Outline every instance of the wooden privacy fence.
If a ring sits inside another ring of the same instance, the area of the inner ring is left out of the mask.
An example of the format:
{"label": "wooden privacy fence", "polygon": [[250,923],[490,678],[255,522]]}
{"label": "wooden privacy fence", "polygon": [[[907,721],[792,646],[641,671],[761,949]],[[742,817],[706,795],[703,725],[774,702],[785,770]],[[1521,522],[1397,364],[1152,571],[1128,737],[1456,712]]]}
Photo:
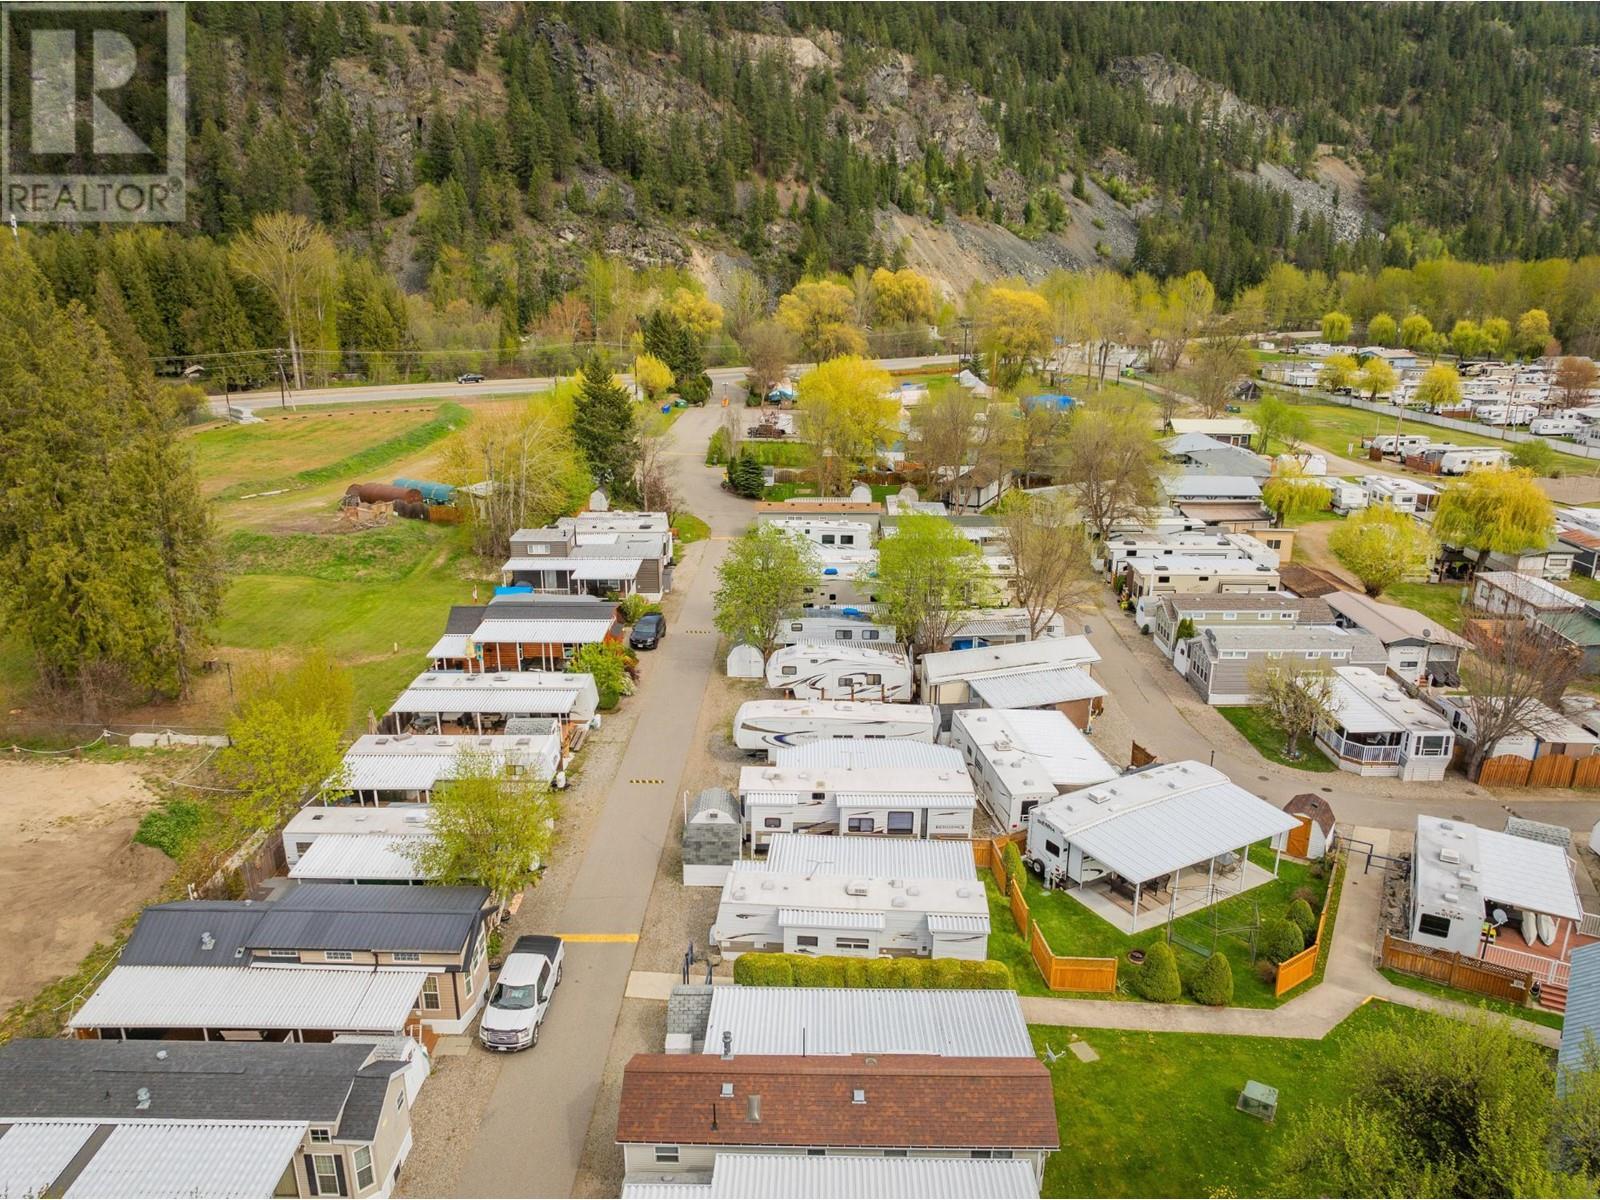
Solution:
{"label": "wooden privacy fence", "polygon": [[1600,755],[1580,757],[1562,754],[1552,754],[1531,760],[1518,756],[1506,755],[1489,758],[1481,765],[1477,782],[1485,786],[1516,787],[1545,787],[1600,788]]}
{"label": "wooden privacy fence", "polygon": [[1114,958],[1077,958],[1056,955],[1051,949],[1037,922],[1031,922],[1030,952],[1049,989],[1059,991],[1096,992],[1116,992],[1118,960]]}
{"label": "wooden privacy fence", "polygon": [[1319,918],[1313,941],[1305,950],[1279,964],[1275,979],[1275,996],[1280,997],[1290,990],[1311,978],[1316,968],[1326,922],[1328,908],[1333,899],[1330,886],[1330,895],[1325,898],[1322,912]]}
{"label": "wooden privacy fence", "polygon": [[1030,919],[1030,910],[1023,896],[1019,881],[1013,880],[1010,885],[1009,900],[1010,910],[1019,934],[1025,937],[1029,935]]}
{"label": "wooden privacy fence", "polygon": [[1526,1003],[1534,978],[1530,972],[1483,961],[1452,951],[1422,945],[1385,933],[1380,960],[1385,967],[1455,988],[1520,1004]]}
{"label": "wooden privacy fence", "polygon": [[989,868],[997,886],[1003,895],[1008,892],[1009,884],[1003,856],[1003,851],[1006,844],[1021,841],[1026,834],[1020,832],[1009,836],[986,839],[976,839],[971,842],[975,864],[980,869]]}

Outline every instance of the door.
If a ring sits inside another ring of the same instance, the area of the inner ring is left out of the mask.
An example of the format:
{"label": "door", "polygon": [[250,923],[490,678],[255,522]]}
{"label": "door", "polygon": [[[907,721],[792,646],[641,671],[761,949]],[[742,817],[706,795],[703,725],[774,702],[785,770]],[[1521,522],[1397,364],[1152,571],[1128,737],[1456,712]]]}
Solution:
{"label": "door", "polygon": [[1299,827],[1289,832],[1285,849],[1290,856],[1303,858],[1308,856],[1312,819],[1307,816],[1301,816]]}

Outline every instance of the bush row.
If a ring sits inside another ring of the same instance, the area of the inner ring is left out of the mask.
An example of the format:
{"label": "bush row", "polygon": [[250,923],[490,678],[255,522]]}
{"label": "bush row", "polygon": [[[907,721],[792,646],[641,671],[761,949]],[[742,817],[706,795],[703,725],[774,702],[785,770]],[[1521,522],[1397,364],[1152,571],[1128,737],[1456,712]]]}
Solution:
{"label": "bush row", "polygon": [[885,989],[960,989],[1011,990],[1015,985],[1008,965],[994,960],[923,959],[919,958],[868,958],[753,952],[742,954],[734,963],[735,983],[750,986],[841,987]]}

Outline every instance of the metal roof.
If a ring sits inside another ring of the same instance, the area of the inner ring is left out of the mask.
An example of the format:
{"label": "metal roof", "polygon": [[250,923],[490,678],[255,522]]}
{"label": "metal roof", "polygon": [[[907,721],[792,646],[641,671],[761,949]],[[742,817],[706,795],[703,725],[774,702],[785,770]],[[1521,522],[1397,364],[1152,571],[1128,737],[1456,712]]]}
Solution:
{"label": "metal roof", "polygon": [[[1587,1059],[1586,1043],[1592,1037],[1600,1048],[1600,943],[1577,947],[1571,952],[1569,978],[1564,1021],[1558,1057],[1558,1092],[1564,1088],[1563,1074],[1597,1067]],[[715,993],[712,1006],[715,1012]]]}
{"label": "metal roof", "polygon": [[294,1122],[162,1122],[129,1121],[117,1125],[62,1194],[67,1198],[161,1198],[179,1196],[230,1198],[272,1197],[306,1134],[307,1124]]}
{"label": "metal roof", "polygon": [[426,839],[421,837],[371,833],[367,834],[325,834],[317,838],[289,871],[290,878],[298,880],[347,880],[403,882],[428,879],[411,856],[410,850],[423,844]]}
{"label": "metal roof", "polygon": [[1163,486],[1169,499],[1174,502],[1211,499],[1228,500],[1257,499],[1261,493],[1260,481],[1253,477],[1238,475],[1185,474],[1163,480]]}
{"label": "metal roof", "polygon": [[89,1121],[44,1121],[18,1121],[0,1135],[0,1197],[40,1197],[60,1175],[100,1123]]}
{"label": "metal roof", "polygon": [[614,622],[608,618],[584,620],[503,619],[491,617],[481,622],[472,635],[472,641],[479,643],[578,644],[603,641],[612,628]]}
{"label": "metal roof", "polygon": [[464,886],[414,888],[394,886],[352,887],[342,884],[300,883],[264,906],[267,915],[248,938],[251,949],[341,949],[454,953],[463,950],[479,930],[490,895],[487,888]]}
{"label": "metal roof", "polygon": [[1570,850],[1572,843],[1572,830],[1562,826],[1508,815],[1504,831],[1508,834],[1545,842]]}
{"label": "metal roof", "polygon": [[841,930],[882,931],[887,920],[882,912],[858,912],[834,910],[790,908],[781,908],[778,913],[778,924],[782,927],[798,926],[802,927]]}
{"label": "metal roof", "polygon": [[1039,1189],[1031,1165],[1024,1159],[891,1158],[863,1156],[817,1156],[793,1154],[721,1154],[716,1157],[711,1181],[699,1183],[669,1182],[647,1173],[629,1177],[623,1184],[623,1200],[788,1200],[794,1196],[816,1200],[851,1200],[868,1195],[876,1200],[1035,1200]]}
{"label": "metal roof", "polygon": [[1039,805],[1031,818],[1059,832],[1069,842],[1131,882],[1147,881],[1297,828],[1299,821],[1231,782],[1223,773],[1198,762],[1179,762],[1158,766]]}
{"label": "metal roof", "polygon": [[[1423,911],[1435,911],[1442,905],[1457,903],[1469,879],[1482,900],[1575,920],[1582,918],[1583,909],[1573,883],[1570,860],[1561,846],[1473,826],[1465,822],[1418,815],[1413,863],[1413,887]],[[1457,861],[1449,862],[1441,855],[1451,851]],[[1446,894],[1457,897],[1456,901],[1445,901]]]}
{"label": "metal roof", "polygon": [[970,843],[962,841],[899,839],[779,833],[769,838],[765,867],[771,872],[803,874],[813,872],[837,876],[900,878],[937,878],[957,880],[977,880],[976,869]]}
{"label": "metal roof", "polygon": [[961,914],[930,914],[927,919],[927,925],[930,933],[975,934],[986,934],[991,930],[988,916],[976,916]]}
{"label": "metal roof", "polygon": [[1430,706],[1409,696],[1387,676],[1364,667],[1339,667],[1333,673],[1330,708],[1337,723],[1346,733],[1387,733],[1408,731],[1446,733],[1450,731],[1450,723]]}
{"label": "metal roof", "polygon": [[1464,649],[1469,643],[1436,621],[1406,607],[1382,603],[1361,594],[1350,592],[1332,592],[1323,598],[1329,607],[1352,622],[1362,630],[1376,637],[1386,646],[1401,641],[1412,640]]}
{"label": "metal roof", "polygon": [[920,792],[855,792],[841,791],[834,794],[834,803],[841,808],[899,808],[915,810],[934,808],[969,809],[976,807],[976,797],[973,791],[924,793]]}
{"label": "metal roof", "polygon": [[962,1057],[1033,1057],[1034,1051],[1015,991],[752,987],[724,986],[712,988],[704,1051],[720,1054],[723,1031],[733,1033],[735,1054],[931,1054]]}
{"label": "metal roof", "polygon": [[445,633],[427,652],[426,657],[434,659],[472,658],[469,634]]}
{"label": "metal roof", "polygon": [[304,1029],[392,1033],[402,1030],[416,1005],[427,971],[400,969],[361,970],[330,967],[250,967],[224,971],[203,967],[119,966],[115,967],[69,1022],[70,1028],[227,1029]]}
{"label": "metal roof", "polygon": [[442,756],[390,755],[362,755],[357,757],[346,757],[342,774],[337,776],[342,789],[350,791],[431,791],[440,779],[453,775],[453,761]]}
{"label": "metal roof", "polygon": [[503,675],[429,673],[418,677],[390,706],[390,712],[406,713],[471,712],[525,715],[565,715],[573,711],[585,682],[593,690],[593,677],[589,675],[534,672],[519,672]]}
{"label": "metal roof", "polygon": [[1475,583],[1482,583],[1501,590],[1532,606],[1544,609],[1580,611],[1585,607],[1583,598],[1543,578],[1510,571],[1489,571],[1478,573],[1474,578]]}
{"label": "metal roof", "polygon": [[1050,668],[1077,667],[1099,661],[1101,657],[1087,638],[1080,635],[932,653],[919,657],[919,671],[930,685],[954,679],[971,679],[1004,673],[1018,673]]}
{"label": "metal roof", "polygon": [[958,710],[952,717],[952,738],[961,733],[1012,795],[1076,789],[1115,779],[1121,772],[1107,761],[1069,719],[1056,710],[990,708]]}
{"label": "metal roof", "polygon": [[1096,682],[1084,667],[1040,670],[971,680],[970,689],[992,709],[1023,709],[1100,697],[1108,693]]}
{"label": "metal roof", "polygon": [[949,770],[964,769],[960,754],[950,747],[903,738],[825,738],[797,746],[776,748],[773,752],[773,765],[784,767],[840,768],[855,769],[880,768],[923,768]]}

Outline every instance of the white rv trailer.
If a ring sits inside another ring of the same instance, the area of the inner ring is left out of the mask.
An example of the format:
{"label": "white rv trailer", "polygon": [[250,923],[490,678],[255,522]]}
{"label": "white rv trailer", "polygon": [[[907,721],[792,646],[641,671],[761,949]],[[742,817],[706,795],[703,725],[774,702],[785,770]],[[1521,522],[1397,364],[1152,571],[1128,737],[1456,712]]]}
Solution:
{"label": "white rv trailer", "polygon": [[1061,794],[1113,780],[1122,772],[1108,762],[1067,717],[1056,710],[976,708],[956,711],[951,719],[950,746],[960,752],[973,778],[979,800],[1005,833],[1024,829],[1034,807]]}
{"label": "white rv trailer", "polygon": [[1587,427],[1587,423],[1579,417],[1564,413],[1538,417],[1530,422],[1529,431],[1536,435],[1570,437],[1575,436]]}
{"label": "white rv trailer", "polygon": [[1416,454],[1429,445],[1431,440],[1429,436],[1417,434],[1386,434],[1373,437],[1369,444],[1385,455],[1401,457],[1410,454]]}
{"label": "white rv trailer", "polygon": [[908,656],[898,647],[878,649],[845,643],[824,645],[804,644],[778,648],[769,658],[766,669],[766,680],[769,687],[786,691],[796,699],[845,699],[888,701],[909,700],[912,695],[912,672]]}
{"label": "white rv trailer", "polygon": [[1497,426],[1514,426],[1530,423],[1538,414],[1538,409],[1532,405],[1523,405],[1494,402],[1475,405],[1473,409],[1473,418],[1481,423]]}
{"label": "white rv trailer", "polygon": [[1363,482],[1338,478],[1327,481],[1332,493],[1332,510],[1343,515],[1366,508],[1368,504],[1368,495]]}
{"label": "white rv trailer", "polygon": [[891,626],[875,624],[863,612],[856,615],[809,615],[783,622],[778,635],[778,645],[849,643],[863,643],[882,646],[893,646],[896,640],[896,630]]}
{"label": "white rv trailer", "polygon": [[1488,447],[1457,447],[1446,449],[1437,458],[1439,473],[1443,475],[1462,475],[1480,467],[1502,467],[1510,460],[1510,451]]}
{"label": "white rv trailer", "polygon": [[864,701],[758,700],[742,703],[734,720],[734,742],[738,748],[757,754],[822,740],[847,738],[902,739],[933,743],[940,724],[936,710],[932,706]]}

